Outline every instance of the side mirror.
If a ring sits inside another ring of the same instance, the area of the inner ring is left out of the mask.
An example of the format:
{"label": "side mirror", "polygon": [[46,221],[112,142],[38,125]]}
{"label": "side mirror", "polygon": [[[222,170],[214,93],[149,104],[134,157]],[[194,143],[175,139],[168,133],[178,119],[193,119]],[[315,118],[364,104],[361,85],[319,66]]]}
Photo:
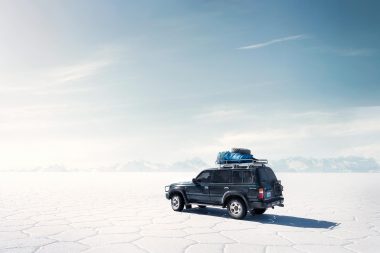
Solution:
{"label": "side mirror", "polygon": [[199,180],[198,182],[196,178],[194,178],[193,177],[192,182],[197,185],[198,183],[199,185]]}

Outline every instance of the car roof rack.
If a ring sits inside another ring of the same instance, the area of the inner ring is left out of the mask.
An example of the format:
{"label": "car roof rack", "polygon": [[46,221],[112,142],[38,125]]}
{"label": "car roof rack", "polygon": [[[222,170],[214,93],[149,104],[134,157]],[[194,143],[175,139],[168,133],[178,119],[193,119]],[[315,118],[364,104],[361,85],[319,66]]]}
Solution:
{"label": "car roof rack", "polygon": [[218,163],[219,169],[225,168],[234,169],[244,168],[246,169],[259,166],[263,166],[268,163],[268,160],[264,159],[242,159],[238,161],[225,161],[221,163]]}

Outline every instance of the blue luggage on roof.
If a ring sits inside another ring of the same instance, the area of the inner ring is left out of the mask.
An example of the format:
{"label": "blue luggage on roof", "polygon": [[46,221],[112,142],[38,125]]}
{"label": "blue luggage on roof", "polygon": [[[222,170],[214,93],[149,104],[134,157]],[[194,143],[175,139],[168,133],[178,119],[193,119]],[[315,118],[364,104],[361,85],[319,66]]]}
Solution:
{"label": "blue luggage on roof", "polygon": [[219,152],[218,156],[217,157],[216,163],[219,164],[239,163],[250,163],[254,161],[252,160],[255,160],[254,156],[251,154],[245,154],[227,151],[223,151],[225,152]]}

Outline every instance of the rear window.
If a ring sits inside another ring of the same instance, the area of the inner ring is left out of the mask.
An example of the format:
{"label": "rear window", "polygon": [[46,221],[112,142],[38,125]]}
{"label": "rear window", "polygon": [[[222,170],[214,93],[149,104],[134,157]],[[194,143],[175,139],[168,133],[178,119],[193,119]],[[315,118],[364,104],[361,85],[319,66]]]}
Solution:
{"label": "rear window", "polygon": [[213,171],[213,175],[212,180],[213,183],[230,183],[231,171],[229,170],[215,170],[217,171]]}
{"label": "rear window", "polygon": [[262,182],[264,181],[268,183],[272,183],[276,181],[277,181],[277,179],[272,169],[268,167],[260,167],[262,168],[258,168],[258,173],[260,181]]}

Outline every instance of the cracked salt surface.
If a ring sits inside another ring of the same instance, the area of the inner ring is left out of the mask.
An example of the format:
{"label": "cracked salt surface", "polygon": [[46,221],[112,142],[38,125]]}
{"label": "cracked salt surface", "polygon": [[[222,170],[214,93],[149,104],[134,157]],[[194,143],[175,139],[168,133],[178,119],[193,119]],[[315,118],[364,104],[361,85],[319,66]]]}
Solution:
{"label": "cracked salt surface", "polygon": [[231,220],[224,209],[209,207],[205,209],[193,208],[180,213],[172,211],[169,203],[164,196],[164,186],[175,181],[189,180],[197,173],[60,173],[1,173],[0,182],[0,252],[34,253],[49,252],[57,253],[62,252],[68,253],[83,252],[89,253],[102,252],[180,253],[209,252],[334,252],[377,252],[380,247],[380,199],[377,195],[380,191],[380,174],[278,174],[285,188],[285,207],[267,211],[265,215],[253,217],[249,213],[244,220]]}

